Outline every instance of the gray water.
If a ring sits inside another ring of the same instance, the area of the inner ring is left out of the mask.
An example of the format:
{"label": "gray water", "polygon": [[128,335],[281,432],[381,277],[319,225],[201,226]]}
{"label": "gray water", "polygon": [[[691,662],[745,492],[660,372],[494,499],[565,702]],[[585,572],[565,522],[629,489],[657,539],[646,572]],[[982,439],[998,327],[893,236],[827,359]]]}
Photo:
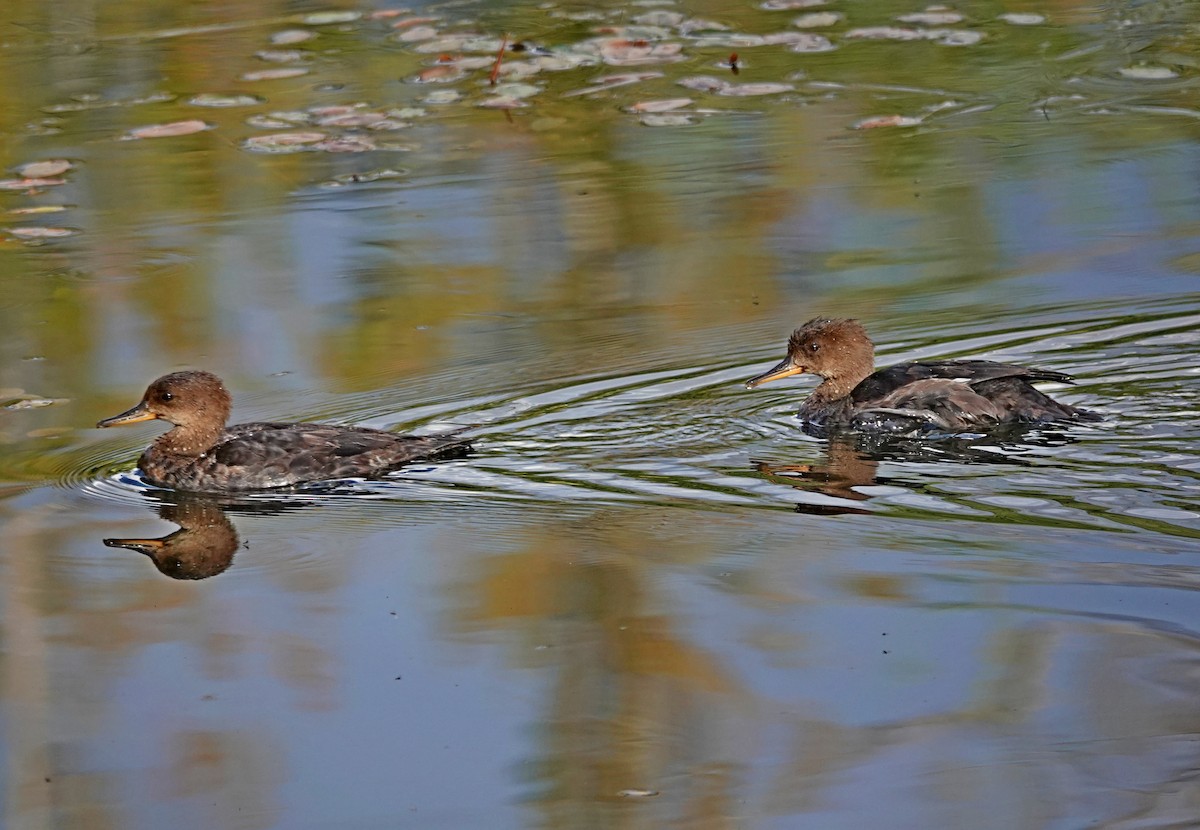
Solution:
{"label": "gray water", "polygon": [[[780,11],[744,3],[555,5],[463,3],[417,9],[428,24],[347,4],[332,22],[307,3],[206,6],[43,4],[14,0],[1,13],[0,151],[14,183],[0,191],[0,615],[0,719],[6,828],[781,827],[1151,828],[1192,826],[1199,811],[1197,587],[1200,583],[1200,330],[1196,14],[1193,4],[1054,5],[1032,26],[1003,21],[996,6],[962,4],[963,23],[897,22],[921,4],[848,2]],[[791,328],[818,314],[858,316],[873,334],[879,363],[974,356],[1067,371],[1078,382],[1046,391],[1105,416],[1100,423],[880,451],[806,436],[793,416],[808,378],[746,391],[741,382],[779,360]],[[235,395],[235,420],[301,419],[426,432],[474,424],[475,451],[463,460],[415,464],[387,478],[221,500],[187,498],[146,485],[134,463],[160,426],[95,431],[93,423],[133,405],[153,377],[186,366],[220,373]],[[506,109],[492,109],[488,60],[441,84],[413,81],[439,58],[494,57],[503,34],[553,56]],[[187,580],[167,579],[148,558],[104,539],[166,537],[184,524]],[[854,29],[882,25],[979,33],[978,43],[868,39]],[[720,95],[679,85],[696,76],[792,88],[759,96]],[[251,138],[321,131],[330,143],[295,153],[264,152]],[[678,123],[629,111],[636,103],[690,97]],[[391,124],[347,126],[319,107],[357,105]],[[820,33],[828,52],[757,40],[784,32]],[[144,127],[196,120],[204,129],[176,136],[129,138]],[[34,178],[14,168],[54,158],[71,162],[65,173]],[[307,70],[291,79],[244,80],[246,73],[283,66]],[[845,16],[810,30],[791,21],[816,10]],[[631,72],[663,74],[607,89],[596,79]],[[217,108],[195,103],[198,95],[255,97]]]}

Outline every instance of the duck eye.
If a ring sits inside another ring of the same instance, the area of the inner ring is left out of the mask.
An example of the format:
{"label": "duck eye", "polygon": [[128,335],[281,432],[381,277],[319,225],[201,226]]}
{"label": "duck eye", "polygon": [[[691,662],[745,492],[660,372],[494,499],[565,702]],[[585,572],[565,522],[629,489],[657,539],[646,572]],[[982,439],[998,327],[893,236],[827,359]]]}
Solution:
{"label": "duck eye", "polygon": [[165,401],[169,401],[173,400],[174,396],[170,391],[164,391],[161,395],[161,400]]}
{"label": "duck eye", "polygon": [[818,352],[820,349],[820,344],[816,342],[812,342],[809,347],[812,352]]}

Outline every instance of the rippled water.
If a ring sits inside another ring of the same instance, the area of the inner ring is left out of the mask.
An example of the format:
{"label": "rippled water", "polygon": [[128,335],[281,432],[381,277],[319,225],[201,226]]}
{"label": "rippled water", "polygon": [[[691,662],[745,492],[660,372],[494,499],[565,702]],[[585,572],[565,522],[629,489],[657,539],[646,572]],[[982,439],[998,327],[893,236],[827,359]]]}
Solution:
{"label": "rippled water", "polygon": [[[444,4],[418,8],[419,23],[387,8],[264,3],[248,11],[130,2],[100,9],[13,2],[2,13],[0,152],[16,183],[0,191],[0,643],[5,827],[970,827],[974,828],[1185,827],[1195,824],[1200,558],[1200,298],[1197,276],[1194,8],[1182,5],[1054,6],[1040,22],[971,3],[959,24],[896,20],[923,6],[844,1],[818,26],[798,4]],[[1046,391],[1105,420],[1013,435],[884,446],[806,436],[793,415],[811,378],[746,391],[743,381],[779,360],[792,327],[817,314],[858,316],[872,333],[880,366],[913,359],[989,358],[1069,372],[1078,382]],[[228,381],[239,420],[303,418],[424,433],[472,424],[476,449],[462,460],[414,464],[385,478],[212,500],[148,486],[133,465],[159,426],[95,431],[92,424],[133,404],[149,379],[179,367],[210,368]],[[503,34],[552,57],[519,93],[524,105],[495,111],[487,77]],[[326,131],[301,153],[263,152],[263,135]],[[26,163],[69,160],[62,184],[29,183]],[[199,119],[204,131],[130,140],[141,129]],[[694,102],[655,120],[634,105],[683,95]],[[417,73],[468,60],[470,68],[439,84],[416,82]],[[289,79],[246,81],[246,73],[278,66],[308,70]],[[788,92],[740,97],[741,84],[790,84]],[[394,110],[385,126],[352,125],[375,110]],[[609,88],[606,75],[662,73]],[[656,47],[670,61],[624,65]],[[877,41],[862,28],[898,26]],[[680,85],[702,75],[727,86]]]}

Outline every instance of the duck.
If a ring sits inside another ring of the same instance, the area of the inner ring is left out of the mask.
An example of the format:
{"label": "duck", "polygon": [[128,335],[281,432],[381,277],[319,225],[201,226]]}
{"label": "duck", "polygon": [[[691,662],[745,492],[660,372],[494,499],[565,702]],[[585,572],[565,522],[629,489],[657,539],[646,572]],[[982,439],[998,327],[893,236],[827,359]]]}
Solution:
{"label": "duck", "polygon": [[459,434],[462,430],[427,436],[402,435],[382,430],[314,423],[256,422],[227,426],[233,399],[220,378],[208,371],[190,370],[166,374],[149,384],[139,404],[120,414],[97,422],[100,429],[156,419],[168,421],[174,428],[159,436],[141,456],[137,464],[145,479],[152,485],[190,492],[217,493],[286,488],[313,482],[352,478],[376,478],[413,461],[458,457],[470,450],[470,441]]}
{"label": "duck", "polygon": [[240,543],[236,528],[218,505],[201,500],[208,497],[189,495],[184,502],[161,505],[159,513],[162,519],[179,525],[179,529],[162,537],[146,538],[104,538],[103,543],[108,547],[125,549],[147,555],[162,575],[179,580],[201,580],[220,574],[229,568]]}
{"label": "duck", "polygon": [[817,317],[797,328],[789,338],[786,357],[771,369],[744,382],[751,389],[775,380],[806,373],[819,376],[822,381],[802,403],[797,413],[807,431],[822,434],[843,430],[880,434],[920,436],[941,433],[988,432],[1000,427],[1043,425],[1058,422],[1074,423],[1104,420],[1102,415],[1057,401],[1034,387],[1035,382],[1073,383],[1072,377],[1062,372],[983,360],[917,361],[874,370],[874,345],[863,325],[856,319]]}

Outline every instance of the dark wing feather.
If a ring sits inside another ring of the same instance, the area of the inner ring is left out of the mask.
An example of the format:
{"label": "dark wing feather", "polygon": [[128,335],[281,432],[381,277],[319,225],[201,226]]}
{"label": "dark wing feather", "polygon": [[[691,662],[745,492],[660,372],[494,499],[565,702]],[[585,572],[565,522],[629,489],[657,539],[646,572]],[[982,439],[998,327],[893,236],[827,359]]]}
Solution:
{"label": "dark wing feather", "polygon": [[918,381],[939,379],[960,381],[974,387],[977,383],[1004,378],[1021,378],[1026,384],[1040,381],[1073,382],[1071,376],[1060,372],[981,360],[955,361],[915,362],[900,364],[875,372],[856,386],[851,395],[857,405],[869,405],[882,399],[905,386]]}
{"label": "dark wing feather", "polygon": [[286,486],[312,481],[381,475],[411,461],[460,454],[469,449],[469,441],[456,432],[430,436],[407,436],[384,431],[317,424],[254,423],[237,425],[226,430],[227,438],[208,453],[210,465],[206,472],[218,489],[249,489]]}

